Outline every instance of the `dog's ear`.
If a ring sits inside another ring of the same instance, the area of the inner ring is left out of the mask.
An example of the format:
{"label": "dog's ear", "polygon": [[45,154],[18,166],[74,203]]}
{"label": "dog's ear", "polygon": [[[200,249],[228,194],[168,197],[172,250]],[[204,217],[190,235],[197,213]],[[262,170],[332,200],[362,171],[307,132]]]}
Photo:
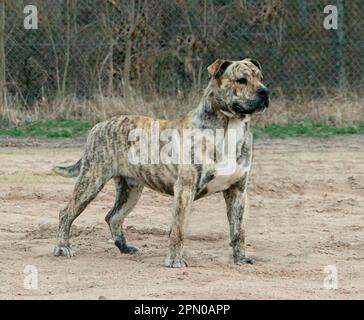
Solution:
{"label": "dog's ear", "polygon": [[248,59],[246,60],[248,60],[252,63],[257,67],[258,67],[259,70],[262,71],[262,64],[257,60],[252,58],[246,57],[245,56],[242,60]]}
{"label": "dog's ear", "polygon": [[220,78],[224,72],[227,68],[232,62],[227,60],[217,59],[215,62],[210,65],[207,69],[210,76],[217,78]]}
{"label": "dog's ear", "polygon": [[254,59],[250,59],[251,62],[256,66],[257,66],[260,71],[262,71],[262,65],[258,60]]}

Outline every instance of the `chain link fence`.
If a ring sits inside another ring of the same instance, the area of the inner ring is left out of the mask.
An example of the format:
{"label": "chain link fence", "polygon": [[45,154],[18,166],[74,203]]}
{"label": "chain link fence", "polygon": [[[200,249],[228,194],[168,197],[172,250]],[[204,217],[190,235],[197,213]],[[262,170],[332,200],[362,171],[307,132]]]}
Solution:
{"label": "chain link fence", "polygon": [[[96,94],[122,96],[127,102],[134,93],[145,97],[166,96],[175,96],[181,93],[202,89],[207,83],[207,66],[217,58],[239,59],[245,56],[250,56],[262,61],[266,80],[273,93],[289,97],[303,95],[314,98],[342,88],[362,94],[364,86],[364,2],[360,0],[335,0],[330,2],[322,0],[235,0],[83,0],[34,0],[30,3],[36,6],[38,15],[38,30],[28,30],[24,28],[24,8],[30,2],[19,0],[1,0],[5,21],[1,24],[3,39],[0,61],[5,72],[0,74],[2,86],[8,100],[16,98],[27,106],[40,99],[71,95],[89,99]],[[323,23],[326,16],[323,9],[329,4],[336,5],[339,11],[338,30],[326,30]]]}

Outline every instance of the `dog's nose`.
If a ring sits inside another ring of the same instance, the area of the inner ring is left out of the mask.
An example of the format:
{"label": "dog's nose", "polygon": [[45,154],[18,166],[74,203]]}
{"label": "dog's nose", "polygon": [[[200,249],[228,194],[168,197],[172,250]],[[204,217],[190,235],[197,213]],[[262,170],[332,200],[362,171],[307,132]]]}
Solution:
{"label": "dog's nose", "polygon": [[263,98],[267,98],[269,95],[269,89],[266,87],[262,87],[257,90],[257,95]]}

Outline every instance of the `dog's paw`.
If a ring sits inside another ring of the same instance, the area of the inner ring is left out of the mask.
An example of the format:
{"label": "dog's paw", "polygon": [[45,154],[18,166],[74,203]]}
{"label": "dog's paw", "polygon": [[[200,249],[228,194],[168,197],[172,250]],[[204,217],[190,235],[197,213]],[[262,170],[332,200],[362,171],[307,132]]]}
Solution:
{"label": "dog's paw", "polygon": [[69,258],[73,256],[73,251],[70,246],[55,246],[53,253],[54,256],[62,256],[69,257]]}
{"label": "dog's paw", "polygon": [[139,248],[135,246],[131,245],[126,245],[123,250],[124,250],[123,253],[128,254],[134,254],[138,252],[139,250]]}
{"label": "dog's paw", "polygon": [[250,264],[254,264],[255,262],[256,261],[252,258],[247,257],[243,256],[243,257],[236,258],[234,259],[234,263],[238,265]]}
{"label": "dog's paw", "polygon": [[116,246],[117,246],[121,253],[132,254],[136,253],[140,250],[138,248],[133,246],[129,244],[126,244],[125,241],[119,240],[119,239],[114,242]]}
{"label": "dog's paw", "polygon": [[182,258],[183,259],[171,259],[170,257],[166,257],[168,258],[165,261],[165,265],[166,267],[175,268],[181,268],[186,267],[188,266],[186,260]]}
{"label": "dog's paw", "polygon": [[138,252],[140,250],[136,247],[131,245],[129,245],[124,242],[122,242],[116,239],[115,244],[122,254],[134,254]]}

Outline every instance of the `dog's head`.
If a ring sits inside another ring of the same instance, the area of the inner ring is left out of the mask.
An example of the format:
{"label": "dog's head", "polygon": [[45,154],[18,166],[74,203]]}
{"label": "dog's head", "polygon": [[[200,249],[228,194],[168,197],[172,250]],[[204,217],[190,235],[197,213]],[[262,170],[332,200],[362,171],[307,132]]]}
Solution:
{"label": "dog's head", "polygon": [[246,58],[240,61],[217,60],[207,68],[211,78],[211,84],[214,98],[221,112],[230,117],[241,117],[242,115],[251,114],[258,111],[264,111],[269,105],[269,90],[263,83],[263,78],[261,65],[257,60]]}

